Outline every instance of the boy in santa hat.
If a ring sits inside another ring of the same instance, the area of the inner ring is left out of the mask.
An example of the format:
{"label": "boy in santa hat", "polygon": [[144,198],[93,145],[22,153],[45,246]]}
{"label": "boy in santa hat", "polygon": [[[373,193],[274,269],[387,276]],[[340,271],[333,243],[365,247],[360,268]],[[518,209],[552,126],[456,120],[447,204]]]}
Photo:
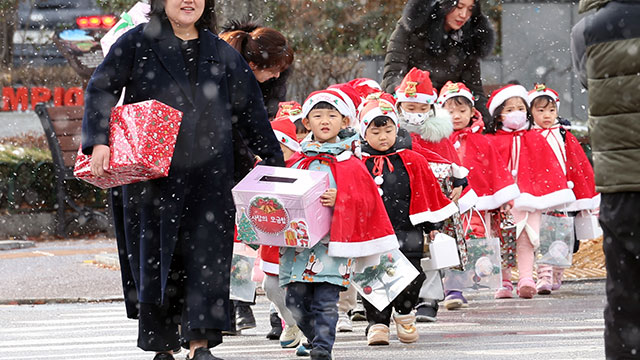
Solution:
{"label": "boy in santa hat", "polygon": [[[560,100],[557,92],[547,87],[543,84],[536,84],[528,94],[528,100],[534,120],[534,129],[538,130],[542,136],[546,138],[558,161],[577,200],[567,206],[563,210],[574,216],[577,212],[595,210],[600,207],[600,195],[595,190],[595,181],[593,169],[587,157],[575,136],[568,131],[566,126],[561,123],[558,111]],[[538,280],[536,285],[537,293],[543,295],[550,294],[552,290],[560,289],[564,269],[543,264],[539,264],[537,270]],[[579,245],[577,238],[575,243]],[[573,251],[577,251],[576,246]]]}
{"label": "boy in santa hat", "polygon": [[[519,190],[498,152],[489,142],[483,134],[484,124],[481,113],[474,107],[475,101],[473,94],[463,83],[454,83],[449,81],[442,88],[437,103],[450,113],[454,132],[449,137],[464,167],[469,169],[468,180],[470,185],[479,197],[474,207],[477,211],[472,211],[464,217],[465,229],[469,229],[465,234],[467,239],[471,237],[480,238],[498,236],[501,240],[503,267],[515,267],[515,244],[508,242],[502,235],[500,225],[510,218],[508,211],[510,207],[509,203],[520,195]],[[454,269],[447,272],[444,280],[445,294],[444,306],[450,311],[467,305],[467,301],[463,295],[457,280],[460,273]],[[492,234],[487,234],[486,224],[490,224]]]}
{"label": "boy in santa hat", "polygon": [[[302,337],[302,333],[299,329],[293,316],[285,304],[285,295],[284,290],[279,285],[279,247],[275,246],[261,245],[259,251],[260,262],[259,263],[260,268],[265,274],[262,285],[267,297],[277,311],[275,314],[276,319],[272,319],[272,327],[280,330],[280,334],[277,338],[283,348],[292,348],[298,346]],[[271,122],[274,133],[280,144],[284,157],[286,166],[292,165],[289,160],[295,153],[301,151],[300,145],[296,139],[296,128],[290,115],[284,115],[279,111],[280,116]],[[283,331],[278,314],[284,319],[285,326]],[[274,333],[278,332],[272,329]]]}
{"label": "boy in santa hat", "polygon": [[425,279],[420,263],[423,254],[425,233],[433,237],[442,221],[458,212],[457,206],[442,193],[439,183],[431,171],[427,160],[418,153],[403,147],[401,142],[397,142],[398,130],[398,119],[392,97],[371,98],[363,103],[360,113],[361,132],[366,142],[363,146],[363,159],[367,168],[378,188],[400,244],[400,250],[420,273],[386,308],[380,311],[365,299],[363,301],[369,325],[367,329],[368,345],[389,345],[389,325],[393,310],[398,340],[405,343],[415,342],[419,336],[412,310],[418,302],[420,289]]}
{"label": "boy in santa hat", "polygon": [[303,123],[312,133],[309,140],[302,143],[302,152],[294,154],[291,167],[325,172],[329,174],[330,187],[320,198],[322,205],[333,208],[332,220],[330,233],[313,247],[305,249],[282,248],[279,267],[280,285],[286,288],[286,303],[301,330],[311,343],[302,345],[297,353],[304,355],[308,349],[312,359],[331,359],[338,317],[337,303],[340,291],[344,291],[349,284],[352,270],[355,265],[353,259],[358,260],[358,266],[367,266],[381,254],[398,248],[398,242],[375,184],[361,161],[353,155],[352,150],[359,144],[359,135],[347,128],[350,112],[349,107],[337,92],[330,90],[312,92],[303,105]]}
{"label": "boy in santa hat", "polygon": [[[487,137],[500,154],[508,170],[510,170],[519,188],[521,195],[515,199],[511,210],[516,226],[516,253],[519,276],[517,292],[521,298],[532,298],[536,292],[536,285],[533,279],[534,251],[539,245],[540,220],[543,211],[559,207],[575,201],[575,197],[568,185],[564,174],[558,162],[548,160],[556,157],[545,139],[538,131],[532,130],[533,122],[528,104],[528,92],[523,86],[511,84],[501,88],[493,92],[487,105],[491,118],[487,123]],[[511,298],[513,289],[511,282],[511,268],[502,268],[503,285],[495,294],[495,298]]]}

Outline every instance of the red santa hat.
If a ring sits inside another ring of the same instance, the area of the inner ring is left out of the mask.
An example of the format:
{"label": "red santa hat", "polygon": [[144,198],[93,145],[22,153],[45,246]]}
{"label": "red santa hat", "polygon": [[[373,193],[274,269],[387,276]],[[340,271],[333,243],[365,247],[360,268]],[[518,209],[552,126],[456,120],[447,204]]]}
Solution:
{"label": "red santa hat", "polygon": [[292,121],[286,116],[283,116],[271,122],[272,127],[275,135],[279,142],[290,149],[295,152],[301,151],[301,147],[297,140],[296,132],[296,128]]}
{"label": "red santa hat", "polygon": [[351,86],[357,91],[361,98],[366,99],[366,97],[372,94],[378,93],[383,91],[379,83],[372,79],[366,78],[357,78],[346,83]]}
{"label": "red santa hat", "polygon": [[459,82],[455,83],[449,80],[443,87],[437,100],[437,104],[442,105],[448,100],[455,97],[463,97],[467,99],[471,102],[472,106],[475,105],[474,97],[470,90],[463,83]]}
{"label": "red santa hat", "polygon": [[362,101],[362,99],[356,90],[350,85],[345,83],[335,84],[328,87],[328,90],[331,90],[337,93],[342,97],[349,108],[351,115],[349,115],[350,119],[349,126],[357,129],[358,121],[358,109]]}
{"label": "red santa hat", "polygon": [[327,103],[331,105],[342,115],[347,117],[351,116],[352,112],[349,106],[341,95],[337,92],[332,89],[325,90],[321,90],[312,92],[307,98],[304,102],[302,106],[302,110],[303,118],[306,118],[313,107],[317,104],[323,102]]}
{"label": "red santa hat", "polygon": [[275,118],[278,119],[282,117],[286,117],[292,122],[296,121],[303,118],[301,105],[295,101],[289,101],[287,102],[280,102],[278,106],[278,110]]}
{"label": "red santa hat", "polygon": [[526,103],[528,100],[528,94],[526,88],[520,85],[510,84],[494,91],[491,95],[487,104],[488,111],[493,116],[496,109],[506,101],[513,97],[521,97]]}
{"label": "red santa hat", "polygon": [[411,102],[425,104],[434,104],[438,96],[436,89],[433,88],[429,75],[431,74],[427,71],[420,70],[415,67],[410,70],[396,89],[396,94],[397,102]]}
{"label": "red santa hat", "polygon": [[556,104],[556,108],[559,109],[560,100],[557,92],[552,89],[548,88],[545,84],[535,84],[534,89],[528,92],[528,103],[530,107],[535,98],[542,96],[547,96],[551,98]]}
{"label": "red santa hat", "polygon": [[383,95],[381,96],[370,96],[362,105],[360,112],[360,133],[363,137],[367,128],[376,117],[385,116],[389,118],[393,121],[397,128],[399,123],[397,114],[395,110],[395,105],[393,101],[389,99],[393,97],[389,94],[380,93]]}

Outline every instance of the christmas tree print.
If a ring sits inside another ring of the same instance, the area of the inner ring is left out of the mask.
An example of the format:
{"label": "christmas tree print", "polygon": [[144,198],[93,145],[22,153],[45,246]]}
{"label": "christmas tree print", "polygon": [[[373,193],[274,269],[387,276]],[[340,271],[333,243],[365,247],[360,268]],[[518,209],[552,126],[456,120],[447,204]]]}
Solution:
{"label": "christmas tree print", "polygon": [[368,267],[361,273],[354,274],[353,278],[362,288],[365,294],[370,294],[373,290],[371,285],[377,280],[382,284],[388,297],[389,295],[389,290],[396,281],[388,282],[383,281],[383,277],[385,274],[392,278],[395,275],[396,267],[394,263],[395,261],[391,253],[381,255],[379,264],[374,266]]}
{"label": "christmas tree print", "polygon": [[238,240],[247,244],[251,244],[257,242],[258,238],[256,233],[249,219],[243,211],[241,217],[238,223]]}

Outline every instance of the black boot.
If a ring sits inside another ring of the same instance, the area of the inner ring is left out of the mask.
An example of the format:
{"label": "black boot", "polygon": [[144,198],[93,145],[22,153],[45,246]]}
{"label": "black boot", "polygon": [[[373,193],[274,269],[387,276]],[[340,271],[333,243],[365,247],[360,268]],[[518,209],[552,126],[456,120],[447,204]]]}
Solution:
{"label": "black boot", "polygon": [[256,326],[256,321],[250,305],[244,303],[238,302],[236,305],[237,321],[236,325],[238,330],[242,330],[246,329],[255,328]]}
{"label": "black boot", "polygon": [[236,302],[232,300],[231,302],[230,300],[230,326],[229,330],[224,330],[222,331],[222,335],[226,335],[233,336],[238,335],[238,331],[236,325]]}
{"label": "black boot", "polygon": [[279,340],[280,336],[281,335],[283,330],[282,326],[282,322],[277,312],[274,312],[270,313],[270,324],[272,328],[266,336],[267,339],[272,340]]}

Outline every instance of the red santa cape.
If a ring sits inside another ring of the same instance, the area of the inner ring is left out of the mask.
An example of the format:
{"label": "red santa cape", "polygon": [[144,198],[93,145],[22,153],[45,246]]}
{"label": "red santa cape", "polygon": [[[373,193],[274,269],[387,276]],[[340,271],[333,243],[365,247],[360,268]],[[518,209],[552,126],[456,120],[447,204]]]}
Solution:
{"label": "red santa cape", "polygon": [[279,276],[279,247],[275,246],[261,245],[259,249],[259,256],[260,260],[259,265],[261,270],[266,274],[272,276]]}
{"label": "red santa cape", "polygon": [[362,157],[365,161],[369,158],[380,159],[384,160],[387,156],[398,154],[404,165],[409,176],[409,185],[411,189],[411,194],[409,214],[409,218],[412,224],[415,225],[425,222],[437,223],[448,218],[458,211],[457,206],[452,202],[442,193],[440,185],[431,170],[427,161],[423,156],[416,152],[408,149],[403,149],[397,152],[383,155],[377,155]]}
{"label": "red santa cape", "polygon": [[493,210],[508,202],[517,198],[520,192],[511,174],[507,169],[503,160],[498,152],[482,133],[484,129],[484,124],[481,114],[476,110],[471,126],[453,132],[449,138],[461,159],[463,166],[469,170],[468,181],[470,186],[478,196],[478,200],[475,205],[478,210]]}
{"label": "red santa cape", "polygon": [[351,152],[344,152],[336,157],[328,154],[321,154],[317,156],[308,156],[302,153],[297,153],[292,156],[295,162],[302,160],[297,167],[306,169],[313,160],[326,161],[331,168],[332,174],[337,186],[337,195],[332,218],[328,255],[336,257],[352,257],[356,258],[371,257],[399,248],[399,244],[383,203],[373,179],[363,163],[359,160],[351,156]]}
{"label": "red santa cape", "polygon": [[530,211],[558,208],[575,200],[573,193],[569,188],[564,174],[558,162],[548,160],[556,158],[547,141],[536,131],[521,130],[510,132],[503,130],[499,130],[493,135],[488,135],[487,138],[499,152],[504,162],[515,178],[521,194],[514,202],[514,208]]}
{"label": "red santa cape", "polygon": [[536,129],[548,142],[555,154],[557,159],[566,175],[568,184],[577,199],[562,210],[568,211],[579,211],[599,208],[600,203],[600,194],[595,191],[595,181],[593,169],[587,157],[575,136],[567,130],[564,141],[560,132],[561,125],[555,125],[547,129]]}
{"label": "red santa cape", "polygon": [[411,133],[412,143],[426,149],[436,153],[451,162],[460,165],[462,165],[457,153],[454,148],[449,138],[445,137],[436,142],[428,141],[423,139],[419,134],[415,133]]}

